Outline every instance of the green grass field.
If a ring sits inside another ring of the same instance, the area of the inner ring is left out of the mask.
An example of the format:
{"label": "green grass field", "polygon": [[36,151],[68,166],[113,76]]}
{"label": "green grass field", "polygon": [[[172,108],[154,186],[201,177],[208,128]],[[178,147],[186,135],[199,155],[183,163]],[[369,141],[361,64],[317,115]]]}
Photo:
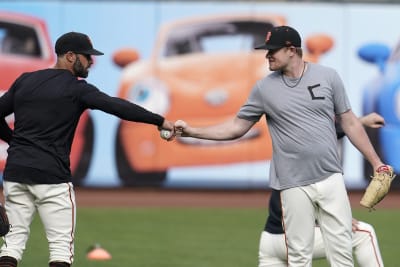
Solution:
{"label": "green grass field", "polygon": [[[266,209],[246,208],[235,209],[231,208],[105,208],[78,208],[74,266],[83,267],[130,267],[134,266],[145,267],[241,267],[257,266],[257,257],[259,236],[265,223]],[[398,240],[400,240],[400,232],[396,229],[400,218],[400,210],[378,210],[371,213],[365,210],[354,210],[354,216],[359,219],[371,223],[375,226],[379,239],[381,250],[386,266],[398,266]],[[47,244],[40,220],[36,217],[32,225],[30,238],[22,261],[19,266],[24,267],[41,267],[47,266],[48,256]],[[85,258],[88,248],[97,243],[110,252],[113,258],[108,261],[90,261]],[[315,262],[314,266],[329,266],[325,260],[320,260]]]}

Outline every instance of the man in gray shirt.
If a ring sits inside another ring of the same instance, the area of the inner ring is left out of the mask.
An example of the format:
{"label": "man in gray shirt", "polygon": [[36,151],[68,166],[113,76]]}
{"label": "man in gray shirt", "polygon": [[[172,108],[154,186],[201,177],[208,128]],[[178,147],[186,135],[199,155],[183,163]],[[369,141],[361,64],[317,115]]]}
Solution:
{"label": "man in gray shirt", "polygon": [[315,220],[319,222],[327,253],[327,258],[332,266],[353,266],[352,251],[352,218],[351,209],[343,179],[341,163],[338,153],[335,126],[336,115],[344,132],[352,143],[372,165],[375,171],[383,164],[371,144],[362,125],[352,111],[343,83],[335,70],[316,64],[306,62],[302,59],[301,38],[296,30],[287,26],[275,27],[267,33],[265,43],[256,48],[268,50],[266,56],[272,73],[255,84],[246,102],[235,117],[223,123],[207,127],[195,128],[180,120],[174,123],[178,134],[202,139],[221,140],[229,140],[241,137],[265,114],[272,140],[273,154],[270,171],[270,187],[281,191],[282,215],[288,253],[288,266],[311,267]]}

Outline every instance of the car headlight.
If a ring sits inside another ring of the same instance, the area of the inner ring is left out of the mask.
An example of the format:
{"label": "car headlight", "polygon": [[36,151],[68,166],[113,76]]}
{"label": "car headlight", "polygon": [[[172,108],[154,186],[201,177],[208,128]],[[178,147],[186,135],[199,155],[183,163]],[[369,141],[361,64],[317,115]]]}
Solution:
{"label": "car headlight", "polygon": [[158,79],[154,78],[148,78],[139,81],[133,86],[129,93],[129,101],[141,106],[153,112],[161,115],[165,115],[169,109],[170,105],[169,92],[167,86],[163,82]]}

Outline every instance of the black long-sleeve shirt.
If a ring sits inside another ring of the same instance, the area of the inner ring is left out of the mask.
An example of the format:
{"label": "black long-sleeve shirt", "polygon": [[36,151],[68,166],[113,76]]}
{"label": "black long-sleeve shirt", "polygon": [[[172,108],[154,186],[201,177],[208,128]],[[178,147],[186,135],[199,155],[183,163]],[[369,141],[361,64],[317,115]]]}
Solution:
{"label": "black long-sleeve shirt", "polygon": [[9,144],[11,140],[12,135],[12,131],[9,127],[5,119],[6,118],[0,118],[0,139],[1,139]]}
{"label": "black long-sleeve shirt", "polygon": [[282,210],[280,196],[280,191],[272,189],[271,190],[271,194],[269,202],[269,215],[268,215],[264,230],[272,234],[283,234],[284,232],[282,224]]}
{"label": "black long-sleeve shirt", "polygon": [[[22,74],[11,87],[0,99],[0,119],[14,112],[15,120],[13,133],[8,151],[8,156],[4,172],[3,179],[7,181],[34,184],[50,184],[71,182],[70,162],[69,158],[74,134],[81,114],[87,109],[97,109],[116,116],[125,120],[153,124],[159,126],[163,124],[164,118],[128,101],[107,95],[85,81],[77,79],[70,71],[62,69],[46,69]],[[0,136],[8,136],[4,132]],[[5,131],[1,126],[0,131]]]}

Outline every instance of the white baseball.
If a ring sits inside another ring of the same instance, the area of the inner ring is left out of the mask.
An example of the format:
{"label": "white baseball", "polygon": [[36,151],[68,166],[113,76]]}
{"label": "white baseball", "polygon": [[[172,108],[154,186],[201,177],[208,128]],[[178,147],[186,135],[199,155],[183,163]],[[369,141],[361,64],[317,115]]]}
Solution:
{"label": "white baseball", "polygon": [[168,139],[172,136],[172,132],[168,130],[162,129],[160,132],[160,136],[164,139]]}

